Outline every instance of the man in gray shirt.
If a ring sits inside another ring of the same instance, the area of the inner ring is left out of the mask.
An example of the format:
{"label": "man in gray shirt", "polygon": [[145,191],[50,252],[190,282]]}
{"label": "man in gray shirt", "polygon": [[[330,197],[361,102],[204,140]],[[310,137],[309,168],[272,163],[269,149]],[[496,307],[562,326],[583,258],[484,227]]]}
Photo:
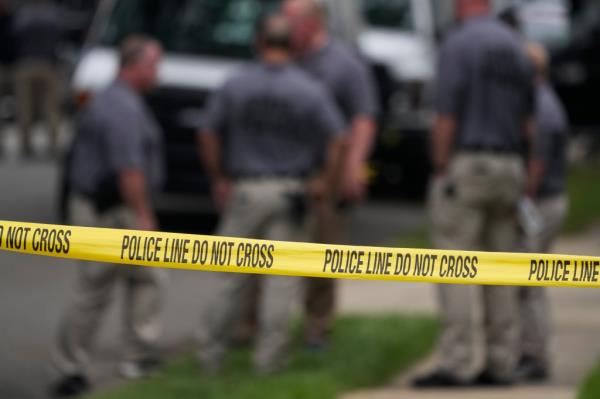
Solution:
{"label": "man in gray shirt", "polygon": [[[294,48],[299,66],[322,84],[334,99],[345,120],[347,135],[347,144],[342,174],[342,183],[335,199],[324,208],[319,220],[316,241],[326,243],[343,243],[348,219],[347,205],[365,199],[367,192],[367,164],[375,141],[378,107],[375,83],[370,71],[353,50],[330,36],[327,30],[326,12],[320,2],[313,0],[285,0],[281,9],[292,25],[294,32]],[[310,347],[317,349],[327,346],[329,333],[333,323],[335,303],[335,279],[307,279],[306,306],[307,319],[305,331],[307,343]]]}
{"label": "man in gray shirt", "polygon": [[30,136],[35,110],[38,105],[43,109],[47,127],[51,138],[52,150],[55,151],[58,137],[60,120],[60,72],[58,68],[58,48],[63,36],[59,8],[49,0],[29,0],[17,13],[14,20],[13,32],[17,53],[17,61],[15,75],[15,90],[17,102],[17,117],[22,136],[24,153],[27,157],[32,154]]}
{"label": "man in gray shirt", "polygon": [[[223,213],[218,235],[290,241],[309,241],[308,217],[312,207],[322,202],[336,185],[344,126],[340,115],[322,87],[292,64],[290,27],[282,17],[272,16],[265,19],[259,27],[257,42],[260,59],[227,82],[209,103],[204,130],[200,135],[200,152],[207,172],[212,181],[214,200]],[[259,302],[259,324],[254,363],[260,373],[272,373],[284,366],[291,319],[291,305],[297,294],[298,279],[293,277],[265,276],[260,279],[262,290]],[[207,305],[198,336],[200,345],[199,358],[205,370],[216,371],[220,368],[236,311],[241,307],[252,276],[244,274],[219,275],[213,303]],[[257,264],[243,262],[246,268],[268,267],[268,257]]]}
{"label": "man in gray shirt", "polygon": [[[435,173],[431,186],[430,203],[432,240],[439,249],[482,250],[501,252],[516,251],[518,242],[518,230],[515,222],[517,205],[524,191],[525,171],[523,154],[533,133],[534,93],[532,69],[519,39],[514,32],[502,23],[488,16],[490,0],[456,0],[456,7],[464,23],[447,38],[441,49],[437,80],[436,107],[437,114],[432,136],[432,155]],[[414,381],[416,387],[463,386],[476,384],[499,385],[512,383],[520,355],[517,292],[513,287],[441,285],[440,292],[443,326],[436,369],[430,374]],[[485,326],[475,324],[473,301],[483,306]],[[485,348],[475,349],[479,329],[484,337]],[[477,360],[476,353],[485,353],[486,358],[482,365]]]}
{"label": "man in gray shirt", "polygon": [[[548,56],[544,48],[536,44],[529,44],[527,49],[536,71],[535,79],[537,88],[536,123],[532,168],[534,177],[534,181],[527,194],[536,204],[542,223],[542,228],[535,236],[526,238],[527,249],[534,253],[549,253],[561,229],[568,210],[568,198],[566,194],[567,155],[568,141],[568,122],[564,108],[547,79]],[[522,356],[518,371],[519,378],[531,381],[540,381],[549,377],[551,366],[550,340],[551,336],[550,309],[546,289],[539,287],[522,287],[519,293],[521,318]]]}
{"label": "man in gray shirt", "polygon": [[[160,45],[153,40],[141,37],[130,37],[121,47],[121,64],[117,80],[107,88],[96,94],[81,117],[68,172],[72,193],[69,202],[69,215],[71,223],[78,225],[130,229],[155,230],[157,225],[151,202],[151,195],[162,185],[163,167],[161,131],[140,95],[151,89],[155,82],[162,51]],[[55,360],[62,377],[52,388],[52,394],[57,397],[77,396],[89,389],[89,362],[93,340],[103,314],[113,298],[113,292],[119,282],[123,282],[126,291],[125,312],[126,339],[128,344],[120,370],[125,377],[136,378],[146,375],[159,365],[155,347],[160,331],[160,310],[162,303],[162,283],[165,277],[164,270],[91,263],[80,266],[76,297],[61,325]]]}

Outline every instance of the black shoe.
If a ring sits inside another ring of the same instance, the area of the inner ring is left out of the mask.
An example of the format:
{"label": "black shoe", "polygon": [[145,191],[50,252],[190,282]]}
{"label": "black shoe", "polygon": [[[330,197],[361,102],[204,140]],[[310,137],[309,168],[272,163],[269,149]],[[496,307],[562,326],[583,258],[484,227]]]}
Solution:
{"label": "black shoe", "polygon": [[89,382],[85,376],[81,375],[72,375],[63,378],[56,383],[50,390],[50,397],[59,399],[64,398],[71,398],[79,396],[89,392],[91,390],[91,386]]}
{"label": "black shoe", "polygon": [[490,372],[484,371],[474,380],[473,384],[474,386],[495,387],[504,387],[508,386],[513,385],[514,381],[509,379],[503,379],[493,376]]}
{"label": "black shoe", "polygon": [[130,379],[137,379],[144,378],[152,376],[160,371],[163,366],[163,363],[159,358],[149,357],[133,361],[124,361],[120,364],[119,369],[120,374],[124,377]]}
{"label": "black shoe", "polygon": [[468,382],[462,381],[454,377],[442,372],[437,371],[431,374],[414,379],[410,384],[415,388],[430,389],[439,388],[466,387],[470,385]]}
{"label": "black shoe", "polygon": [[550,377],[550,374],[547,368],[543,366],[536,360],[529,356],[525,356],[521,358],[521,359],[517,368],[516,376],[519,381],[539,383],[547,381]]}
{"label": "black shoe", "polygon": [[310,339],[312,340],[307,340],[305,344],[307,350],[312,353],[323,353],[327,351],[329,347],[329,343],[328,340],[324,339]]}

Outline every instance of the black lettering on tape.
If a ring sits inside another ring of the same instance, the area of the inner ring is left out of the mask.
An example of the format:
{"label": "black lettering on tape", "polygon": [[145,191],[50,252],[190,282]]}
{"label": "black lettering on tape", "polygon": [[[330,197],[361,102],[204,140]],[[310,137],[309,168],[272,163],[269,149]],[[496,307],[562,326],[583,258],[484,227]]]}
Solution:
{"label": "black lettering on tape", "polygon": [[27,238],[31,228],[27,227],[15,226],[9,226],[7,232],[6,247],[10,249],[21,250],[27,250]]}
{"label": "black lettering on tape", "polygon": [[600,265],[600,261],[582,261],[579,264],[576,260],[574,268],[573,279],[574,282],[583,282],[587,283],[594,282],[598,282],[598,279],[600,272],[598,268]]}
{"label": "black lettering on tape", "polygon": [[67,230],[64,235],[65,244],[64,247],[63,253],[65,254],[69,254],[70,250],[71,242],[70,244],[70,239],[72,235],[72,231],[71,230]]}
{"label": "black lettering on tape", "polygon": [[533,276],[535,276],[537,273],[537,261],[534,259],[532,259],[530,263],[530,270],[528,280],[531,281]]}
{"label": "black lettering on tape", "polygon": [[275,246],[271,244],[271,245],[268,246],[267,251],[267,257],[268,259],[266,264],[266,268],[269,269],[274,265],[274,255],[273,255],[275,248]]}
{"label": "black lettering on tape", "polygon": [[195,239],[192,252],[192,264],[198,264],[205,265],[207,261],[209,252],[208,250],[209,246],[208,241],[204,240],[200,241]]}
{"label": "black lettering on tape", "polygon": [[212,249],[211,264],[215,266],[224,266],[229,265],[232,257],[233,248],[235,244],[234,242],[219,241],[215,241],[213,244]]}
{"label": "black lettering on tape", "polygon": [[323,270],[321,270],[325,273],[327,270],[328,265],[331,269],[331,264],[333,260],[333,251],[329,249],[326,249],[325,254],[325,259],[323,265]]}
{"label": "black lettering on tape", "polygon": [[124,254],[126,250],[127,250],[129,246],[130,238],[128,235],[124,235],[123,238],[121,248],[121,259],[124,259]]}
{"label": "black lettering on tape", "polygon": [[471,274],[468,276],[472,279],[474,279],[477,277],[478,273],[478,268],[479,260],[477,256],[475,256],[472,258],[471,269]]}

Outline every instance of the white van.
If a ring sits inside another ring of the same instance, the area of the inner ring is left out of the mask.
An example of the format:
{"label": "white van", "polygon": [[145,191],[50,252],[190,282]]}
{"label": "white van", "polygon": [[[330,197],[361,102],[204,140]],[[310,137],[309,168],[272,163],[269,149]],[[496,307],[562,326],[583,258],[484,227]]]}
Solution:
{"label": "white van", "polygon": [[[167,52],[159,74],[159,84],[148,100],[165,132],[167,167],[167,185],[158,202],[159,211],[170,215],[181,214],[181,221],[191,221],[188,211],[193,210],[199,215],[212,214],[207,183],[195,150],[194,133],[200,123],[206,98],[238,68],[252,58],[252,45],[254,26],[260,15],[279,6],[279,0],[105,0],[100,5],[81,58],[75,68],[71,86],[73,96],[80,104],[114,79],[117,68],[117,54],[115,46],[126,36],[133,33],[143,33],[159,39]],[[385,112],[383,125],[397,133],[403,127],[398,121],[410,124],[420,123],[419,129],[425,129],[425,113],[415,109],[405,112],[408,106],[425,107],[420,97],[432,75],[432,31],[430,10],[424,6],[430,0],[326,0],[331,27],[334,34],[355,46],[376,70]],[[381,169],[394,170],[386,166],[389,162],[416,165],[395,153],[382,151],[389,161],[376,163]],[[389,180],[383,172],[377,174],[383,185],[401,183],[397,178],[407,174],[397,170]],[[177,222],[170,229],[187,230]],[[423,174],[423,167],[416,170]],[[190,224],[199,225],[197,220]]]}

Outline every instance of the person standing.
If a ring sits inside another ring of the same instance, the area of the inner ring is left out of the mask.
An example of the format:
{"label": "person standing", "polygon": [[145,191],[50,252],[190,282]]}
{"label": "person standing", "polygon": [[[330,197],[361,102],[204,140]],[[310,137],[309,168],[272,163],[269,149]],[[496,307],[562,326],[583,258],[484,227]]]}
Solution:
{"label": "person standing", "polygon": [[[350,48],[331,37],[327,30],[326,12],[321,2],[314,0],[285,0],[282,6],[283,13],[292,24],[294,48],[298,65],[305,71],[320,82],[330,94],[345,119],[347,147],[344,157],[341,185],[330,202],[323,207],[318,221],[316,242],[339,244],[344,241],[348,222],[348,212],[352,205],[366,198],[368,185],[367,178],[367,166],[375,140],[378,110],[377,95],[373,76],[368,68]],[[310,278],[306,280],[305,309],[307,319],[305,327],[306,342],[311,348],[320,349],[327,345],[335,311],[335,280],[329,279]]]}
{"label": "person standing", "polygon": [[[14,16],[11,7],[7,0],[0,0],[0,140],[2,137],[2,132],[3,128],[1,119],[5,117],[3,108],[6,106],[5,99],[12,88],[13,69],[15,58],[15,43],[12,29]],[[3,151],[2,143],[0,143],[0,157]]]}
{"label": "person standing", "polygon": [[[531,43],[527,47],[527,52],[535,68],[536,96],[536,130],[534,145],[532,169],[535,176],[535,180],[528,195],[535,202],[541,221],[541,230],[534,237],[527,237],[527,250],[534,253],[549,253],[561,229],[567,213],[569,201],[566,192],[567,157],[568,137],[568,120],[563,106],[547,79],[548,58],[546,50],[540,45]],[[520,379],[528,381],[539,381],[547,379],[550,375],[551,365],[551,337],[550,306],[546,289],[539,287],[522,287],[519,292],[521,320],[522,354],[517,374]]]}
{"label": "person standing", "polygon": [[[527,148],[533,134],[534,92],[532,69],[522,44],[516,34],[503,23],[489,16],[490,0],[456,0],[456,7],[463,24],[450,35],[441,48],[437,80],[436,107],[437,114],[432,135],[432,156],[435,171],[430,190],[431,231],[434,244],[440,249],[477,250],[512,252],[518,247],[517,207],[527,184],[526,164],[529,159]],[[519,325],[516,288],[492,286],[480,287],[457,285],[441,285],[439,289],[443,324],[436,367],[430,374],[416,378],[412,385],[422,388],[446,386],[503,385],[512,383],[520,355],[519,340]],[[483,306],[484,327],[475,325],[474,305]],[[480,329],[484,338],[484,347],[479,351],[475,348]],[[482,365],[476,357],[481,351],[486,357]]]}
{"label": "person standing", "polygon": [[[69,220],[76,225],[153,231],[157,229],[157,221],[152,206],[152,196],[162,185],[164,174],[163,148],[161,131],[152,114],[145,104],[142,95],[154,86],[162,53],[160,45],[152,39],[137,36],[126,38],[120,49],[120,69],[117,79],[108,87],[95,95],[80,119],[68,171],[72,192],[69,201]],[[119,370],[125,377],[136,378],[149,374],[160,365],[156,346],[161,327],[160,312],[163,301],[164,270],[93,263],[86,262],[80,269],[75,299],[61,324],[54,362],[62,376],[51,388],[54,397],[72,397],[90,390],[89,371],[92,344],[103,314],[114,297],[114,290],[119,282],[125,285],[125,336],[128,346]]]}
{"label": "person standing", "polygon": [[22,136],[22,144],[24,156],[32,156],[31,137],[31,131],[36,109],[39,105],[43,110],[46,126],[49,132],[51,143],[51,150],[56,153],[60,122],[60,109],[61,105],[60,92],[60,73],[58,63],[58,52],[62,37],[61,21],[58,7],[49,0],[29,0],[29,2],[20,8],[15,16],[13,30],[16,46],[17,61],[15,69],[15,88],[17,111],[17,120]]}
{"label": "person standing", "polygon": [[[257,45],[260,60],[249,66],[229,81],[213,97],[209,103],[204,130],[199,134],[199,148],[205,168],[212,182],[212,191],[217,208],[223,212],[217,235],[273,240],[304,241],[309,239],[309,216],[311,208],[325,199],[338,179],[343,123],[334,105],[320,85],[292,64],[290,27],[282,16],[269,16],[258,26]],[[259,373],[274,373],[286,365],[286,350],[290,336],[292,305],[297,294],[299,278],[263,275],[259,280],[261,291],[258,308],[258,332],[253,364]],[[233,324],[242,308],[253,275],[239,274],[220,274],[217,278],[213,303],[207,304],[198,333],[199,361],[206,372],[215,372],[220,369]]]}

